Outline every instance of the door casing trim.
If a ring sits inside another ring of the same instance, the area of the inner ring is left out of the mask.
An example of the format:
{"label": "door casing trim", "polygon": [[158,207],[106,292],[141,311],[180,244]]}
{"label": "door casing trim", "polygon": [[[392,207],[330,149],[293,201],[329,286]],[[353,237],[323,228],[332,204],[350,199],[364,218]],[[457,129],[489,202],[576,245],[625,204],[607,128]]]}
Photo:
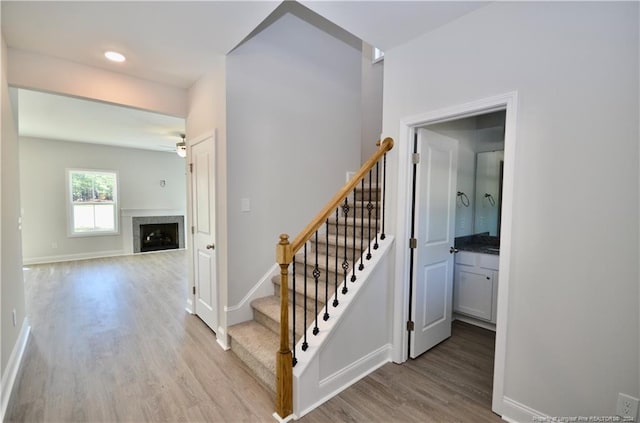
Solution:
{"label": "door casing trim", "polygon": [[395,363],[402,363],[408,359],[408,334],[406,327],[409,305],[410,256],[409,239],[411,227],[411,160],[414,134],[419,127],[458,119],[499,110],[506,110],[505,125],[505,156],[503,192],[503,205],[501,217],[501,242],[499,271],[500,277],[497,306],[496,343],[495,348],[492,411],[502,416],[504,400],[506,346],[508,325],[508,307],[512,245],[516,143],[516,130],[518,97],[517,90],[507,93],[406,117],[400,120],[398,143],[398,168],[396,246],[396,269],[394,293],[393,351],[392,358]]}

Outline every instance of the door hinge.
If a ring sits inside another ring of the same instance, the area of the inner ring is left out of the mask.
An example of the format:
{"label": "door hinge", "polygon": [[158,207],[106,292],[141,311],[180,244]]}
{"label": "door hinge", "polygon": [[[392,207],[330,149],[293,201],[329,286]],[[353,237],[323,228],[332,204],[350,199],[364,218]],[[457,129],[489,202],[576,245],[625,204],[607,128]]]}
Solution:
{"label": "door hinge", "polygon": [[193,173],[193,163],[189,163],[189,172],[192,173]]}
{"label": "door hinge", "polygon": [[417,248],[417,239],[415,238],[411,238],[409,244],[410,244],[410,248],[413,249]]}
{"label": "door hinge", "polygon": [[412,321],[407,321],[407,331],[414,331],[414,322]]}
{"label": "door hinge", "polygon": [[191,234],[194,234],[195,232],[195,227],[193,226],[191,226]]}
{"label": "door hinge", "polygon": [[412,156],[412,163],[415,164],[419,164],[420,160],[420,154],[418,153],[413,153]]}
{"label": "door hinge", "polygon": [[192,290],[193,295],[197,294],[196,293],[196,287],[194,286],[193,285]]}

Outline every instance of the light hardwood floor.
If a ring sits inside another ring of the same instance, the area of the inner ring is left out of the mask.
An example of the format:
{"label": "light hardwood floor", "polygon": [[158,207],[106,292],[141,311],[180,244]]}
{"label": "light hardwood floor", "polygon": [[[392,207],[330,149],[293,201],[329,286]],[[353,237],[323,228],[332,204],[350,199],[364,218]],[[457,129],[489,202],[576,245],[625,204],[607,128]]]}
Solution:
{"label": "light hardwood floor", "polygon": [[304,417],[300,421],[310,423],[335,421],[348,422],[419,422],[423,423],[460,422],[502,422],[501,418],[491,411],[492,385],[495,336],[493,332],[455,320],[452,337],[417,358],[400,365],[388,363],[370,375],[364,378]]}
{"label": "light hardwood floor", "polygon": [[[233,353],[222,351],[215,341],[215,336],[198,318],[185,313],[187,254],[184,250],[143,255],[33,266],[25,271],[25,287],[32,331],[17,384],[7,410],[6,422],[175,422],[190,421],[213,422],[273,422],[273,397]],[[388,364],[303,418],[304,422],[406,422],[501,421],[489,411],[494,338],[491,332],[455,323],[453,337],[425,355],[402,366]]]}

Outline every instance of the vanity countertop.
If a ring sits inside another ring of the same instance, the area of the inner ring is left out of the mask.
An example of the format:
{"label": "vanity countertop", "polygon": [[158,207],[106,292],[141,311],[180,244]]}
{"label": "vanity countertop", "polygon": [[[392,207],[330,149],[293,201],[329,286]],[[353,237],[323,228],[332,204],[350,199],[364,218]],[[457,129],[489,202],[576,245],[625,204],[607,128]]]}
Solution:
{"label": "vanity countertop", "polygon": [[464,244],[463,246],[455,247],[460,251],[466,251],[479,253],[488,254],[499,255],[499,247],[491,246],[484,244]]}
{"label": "vanity countertop", "polygon": [[494,236],[490,236],[486,234],[478,234],[462,237],[457,237],[455,240],[455,247],[460,251],[466,251],[486,254],[499,255],[500,249],[499,238]]}

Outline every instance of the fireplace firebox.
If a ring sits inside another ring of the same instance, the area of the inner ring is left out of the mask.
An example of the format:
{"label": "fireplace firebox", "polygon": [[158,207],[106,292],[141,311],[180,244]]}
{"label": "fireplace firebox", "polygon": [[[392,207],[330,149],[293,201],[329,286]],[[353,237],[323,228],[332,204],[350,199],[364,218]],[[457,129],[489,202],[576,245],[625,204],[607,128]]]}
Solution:
{"label": "fireplace firebox", "polygon": [[[132,234],[133,252],[137,253],[162,250],[167,249],[181,249],[185,248],[185,243],[184,216],[178,215],[152,215],[148,216],[132,216],[131,220],[132,228]],[[166,239],[168,234],[174,241],[169,243]],[[146,226],[146,229],[141,229]]]}
{"label": "fireplace firebox", "polygon": [[144,252],[174,249],[179,249],[178,223],[153,223],[151,224],[140,224],[140,251]]}

